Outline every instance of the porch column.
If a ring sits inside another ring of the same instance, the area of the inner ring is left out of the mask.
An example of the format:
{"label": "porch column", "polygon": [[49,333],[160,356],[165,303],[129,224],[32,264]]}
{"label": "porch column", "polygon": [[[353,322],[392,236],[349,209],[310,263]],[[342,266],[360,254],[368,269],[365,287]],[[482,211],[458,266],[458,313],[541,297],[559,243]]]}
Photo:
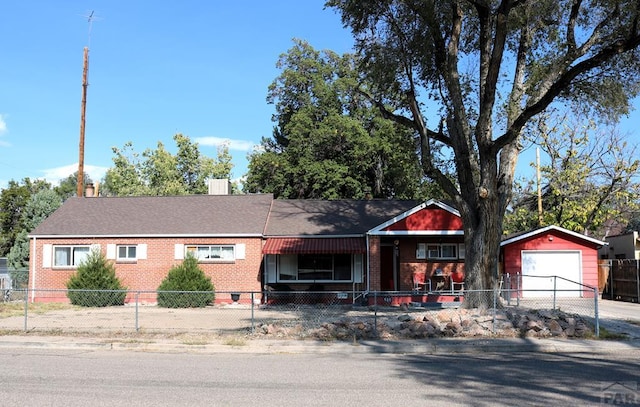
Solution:
{"label": "porch column", "polygon": [[373,291],[377,291],[381,290],[381,269],[380,246],[380,236],[369,235],[369,272],[370,284],[369,288]]}

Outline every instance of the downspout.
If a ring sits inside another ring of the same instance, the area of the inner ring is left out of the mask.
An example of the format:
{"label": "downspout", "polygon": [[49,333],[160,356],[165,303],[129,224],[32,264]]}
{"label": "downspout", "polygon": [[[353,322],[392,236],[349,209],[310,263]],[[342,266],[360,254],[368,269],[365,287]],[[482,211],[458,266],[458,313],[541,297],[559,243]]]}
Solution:
{"label": "downspout", "polygon": [[366,271],[367,285],[366,292],[368,293],[370,290],[370,243],[369,241],[370,235],[368,232],[366,235]]}
{"label": "downspout", "polygon": [[33,236],[33,247],[32,254],[33,252],[33,257],[31,265],[33,271],[31,289],[32,287],[31,296],[31,302],[35,302],[35,283],[36,279],[37,261],[37,252],[36,247],[37,247],[36,243],[37,237]]}

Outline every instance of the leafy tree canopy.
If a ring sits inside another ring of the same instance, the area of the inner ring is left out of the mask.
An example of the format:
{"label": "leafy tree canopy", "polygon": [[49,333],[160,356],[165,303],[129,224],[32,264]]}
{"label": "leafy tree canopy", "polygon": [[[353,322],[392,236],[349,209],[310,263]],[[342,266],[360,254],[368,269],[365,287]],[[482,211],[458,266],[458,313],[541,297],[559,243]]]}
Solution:
{"label": "leafy tree canopy", "polygon": [[244,188],[248,192],[268,192],[282,198],[364,198],[368,193],[375,197],[413,198],[422,195],[423,179],[416,154],[417,142],[414,132],[384,118],[374,106],[357,92],[359,80],[353,55],[338,55],[330,51],[319,52],[303,40],[295,40],[294,46],[285,54],[281,55],[277,65],[282,72],[270,86],[267,101],[275,105],[273,138],[263,139],[259,150],[250,155],[249,170]]}
{"label": "leafy tree canopy", "polygon": [[28,268],[29,258],[29,244],[28,233],[33,230],[37,226],[52,213],[62,205],[62,199],[55,191],[46,189],[38,192],[30,197],[22,212],[20,221],[19,230],[13,245],[8,254],[8,259],[9,266],[17,269]]}
{"label": "leafy tree canopy", "polygon": [[22,216],[27,203],[31,197],[33,195],[40,191],[50,189],[51,185],[45,181],[39,180],[32,181],[28,178],[24,178],[21,183],[13,180],[9,181],[8,186],[0,192],[0,256],[6,256],[15,242],[16,237],[22,229],[21,226]]}
{"label": "leafy tree canopy", "polygon": [[[70,175],[66,178],[61,180],[58,186],[54,187],[54,189],[60,197],[65,201],[68,197],[75,196],[77,193],[78,171]],[[89,184],[94,182],[87,173],[84,173],[83,178],[83,187]]]}
{"label": "leafy tree canopy", "polygon": [[[633,0],[576,1],[572,0],[425,0],[419,1],[387,0],[363,1],[353,0],[328,0],[327,5],[341,12],[343,23],[353,31],[361,61],[359,70],[368,80],[360,92],[377,105],[386,117],[418,134],[420,138],[420,156],[424,174],[435,180],[455,203],[464,221],[466,253],[465,259],[466,287],[473,289],[495,288],[498,280],[498,255],[504,215],[512,196],[512,188],[522,133],[535,117],[556,102],[564,102],[574,110],[590,112],[590,116],[611,120],[628,111],[631,98],[638,94],[640,66],[639,4]],[[491,305],[479,295],[465,296],[465,306],[471,307]],[[442,160],[442,152],[450,153],[451,161]]]}
{"label": "leafy tree canopy", "polygon": [[141,154],[134,151],[132,142],[126,143],[122,149],[114,147],[114,166],[107,171],[102,186],[102,191],[105,195],[122,196],[149,195],[176,195],[199,194],[207,193],[207,180],[211,178],[229,178],[232,170],[231,157],[228,151],[228,146],[219,146],[217,159],[212,159],[201,154],[197,143],[193,143],[188,137],[177,133],[173,138],[177,146],[177,152],[175,156],[165,149],[163,143],[159,142],[155,150],[148,149]]}
{"label": "leafy tree canopy", "polygon": [[632,213],[638,210],[637,198],[640,194],[640,186],[636,176],[640,163],[637,153],[637,146],[630,144],[612,127],[601,127],[588,119],[577,117],[549,117],[543,115],[532,133],[527,135],[548,159],[548,163],[540,166],[542,207],[542,224],[538,220],[537,188],[532,180],[517,183],[514,202],[505,219],[505,233],[534,229],[538,226],[555,225],[581,233],[594,234],[599,238],[605,238],[612,220],[623,225]]}

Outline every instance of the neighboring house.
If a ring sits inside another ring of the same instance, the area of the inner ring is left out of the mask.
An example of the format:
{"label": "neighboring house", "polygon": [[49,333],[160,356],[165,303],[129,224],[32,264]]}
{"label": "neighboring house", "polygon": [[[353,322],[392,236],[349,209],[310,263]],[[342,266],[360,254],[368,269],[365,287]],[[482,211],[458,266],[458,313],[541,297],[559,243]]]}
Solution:
{"label": "neighboring house", "polygon": [[265,289],[314,290],[330,291],[339,290],[412,290],[415,273],[440,278],[453,270],[463,270],[464,253],[462,223],[456,210],[437,201],[349,200],[326,201],[308,200],[274,200],[271,195],[198,195],[173,197],[70,198],[30,234],[30,285],[33,300],[65,300],[63,289],[69,278],[93,247],[115,263],[116,273],[126,287],[133,290],[155,290],[173,265],[178,264],[188,252],[196,252],[202,269],[212,279],[217,291],[261,291]]}
{"label": "neighboring house", "polygon": [[[559,290],[578,290],[584,285],[591,287],[598,287],[598,250],[606,243],[581,234],[555,226],[548,226],[529,232],[516,235],[508,238],[501,243],[501,253],[503,269],[503,273],[517,278],[510,280],[511,288],[519,288],[523,290],[549,290],[555,287]],[[577,291],[558,291],[557,296],[580,296],[584,294]],[[522,296],[535,296],[537,291],[523,291]],[[561,278],[553,279],[548,276],[556,276]]]}
{"label": "neighboring house", "polygon": [[599,254],[601,259],[633,259],[637,260],[640,259],[640,240],[638,231],[632,231],[623,234],[605,237],[605,240],[608,246],[604,246],[600,249]]}
{"label": "neighboring house", "polygon": [[8,268],[8,262],[6,257],[0,257],[0,290],[7,290],[12,288],[11,277]]}

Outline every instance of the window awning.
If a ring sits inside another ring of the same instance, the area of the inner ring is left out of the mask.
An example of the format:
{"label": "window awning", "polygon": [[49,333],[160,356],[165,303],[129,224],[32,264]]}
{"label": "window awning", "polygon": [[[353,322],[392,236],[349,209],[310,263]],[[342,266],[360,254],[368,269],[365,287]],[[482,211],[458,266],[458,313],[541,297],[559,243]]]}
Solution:
{"label": "window awning", "polygon": [[365,238],[268,238],[262,252],[264,254],[337,254],[346,253],[351,254],[355,253],[362,254],[366,253]]}

